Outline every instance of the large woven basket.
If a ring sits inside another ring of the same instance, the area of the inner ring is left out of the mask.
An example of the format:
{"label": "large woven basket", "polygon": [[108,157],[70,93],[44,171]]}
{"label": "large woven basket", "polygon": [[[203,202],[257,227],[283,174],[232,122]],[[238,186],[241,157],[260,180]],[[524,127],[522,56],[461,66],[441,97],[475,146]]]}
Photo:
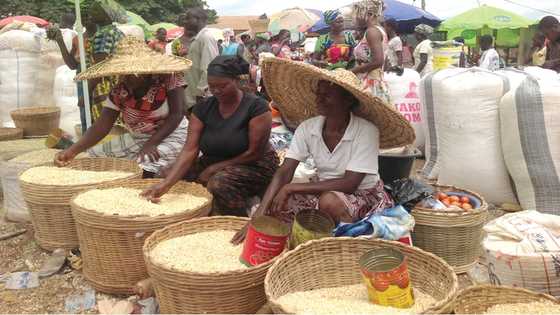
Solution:
{"label": "large woven basket", "polygon": [[289,293],[324,288],[336,287],[363,283],[359,265],[359,258],[367,251],[378,248],[393,248],[402,252],[408,258],[408,265],[413,287],[433,296],[438,301],[424,312],[427,313],[448,313],[451,309],[451,302],[458,291],[458,279],[452,268],[442,259],[422,250],[396,242],[385,241],[376,239],[365,239],[341,237],[315,240],[299,246],[294,250],[283,254],[271,267],[265,279],[265,289],[269,304],[276,315],[287,313],[277,301],[277,299]]}
{"label": "large woven basket", "polygon": [[0,127],[0,141],[4,141],[22,139],[23,137],[23,129],[19,128],[12,128]]}
{"label": "large woven basket", "polygon": [[246,218],[224,216],[196,219],[176,224],[155,232],[146,241],[144,247],[144,255],[150,277],[152,278],[162,314],[194,314],[198,313],[221,314],[253,314],[266,303],[266,297],[264,291],[264,279],[267,271],[273,261],[252,268],[222,273],[209,273],[181,272],[167,269],[155,264],[149,256],[150,251],[162,241],[190,234],[216,230],[239,230],[250,221]]}
{"label": "large woven basket", "polygon": [[26,137],[46,136],[53,130],[59,127],[61,111],[59,107],[49,106],[45,107],[34,107],[18,109],[11,112],[11,116],[17,128],[23,129],[24,135]]}
{"label": "large woven basket", "polygon": [[[78,237],[74,220],[71,211],[70,202],[73,196],[82,191],[96,187],[103,184],[116,183],[122,183],[129,179],[138,178],[141,176],[142,172],[135,161],[121,159],[105,158],[86,158],[72,161],[68,167],[79,170],[100,171],[120,171],[134,173],[126,178],[114,181],[92,184],[68,186],[52,185],[42,185],[29,183],[19,180],[24,197],[29,209],[35,233],[35,238],[40,247],[47,250],[53,250],[58,248],[71,249],[79,247]],[[42,165],[54,166],[50,163]]]}
{"label": "large woven basket", "polygon": [[[85,277],[97,291],[114,294],[133,294],[133,286],[139,281],[149,277],[144,262],[142,249],[145,239],[155,231],[171,224],[199,217],[208,215],[211,208],[212,195],[201,185],[183,182],[179,182],[173,186],[169,193],[186,193],[209,199],[206,204],[190,211],[171,215],[163,215],[155,217],[140,216],[134,217],[126,217],[104,214],[78,206],[74,201],[81,193],[74,197],[71,203],[72,211],[76,224],[83,261],[83,272]],[[124,183],[99,186],[99,189],[124,187],[142,190],[162,181],[158,179],[140,179],[136,180],[130,180]]]}
{"label": "large woven basket", "polygon": [[468,271],[477,261],[481,253],[481,243],[483,235],[483,229],[488,213],[488,205],[480,195],[474,192],[451,186],[446,186],[434,185],[437,191],[442,192],[459,192],[466,193],[478,199],[481,203],[480,207],[471,211],[444,211],[418,207],[413,208],[412,213],[416,223],[412,234],[412,238],[415,246],[435,254],[443,259],[452,266],[457,273],[463,273]]}
{"label": "large woven basket", "polygon": [[269,19],[257,19],[255,20],[249,20],[250,29],[256,34],[261,33],[267,32],[269,27],[270,21]]}
{"label": "large woven basket", "polygon": [[501,286],[482,285],[468,288],[462,291],[458,294],[454,303],[454,312],[457,314],[483,314],[491,307],[503,304],[508,304],[527,303],[545,301],[550,301],[560,305],[560,301],[549,295],[536,293],[526,289]]}

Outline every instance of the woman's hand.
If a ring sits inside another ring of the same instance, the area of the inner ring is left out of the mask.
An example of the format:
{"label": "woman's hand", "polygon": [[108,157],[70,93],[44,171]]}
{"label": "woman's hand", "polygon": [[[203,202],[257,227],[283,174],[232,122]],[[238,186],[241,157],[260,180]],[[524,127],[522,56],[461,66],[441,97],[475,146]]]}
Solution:
{"label": "woman's hand", "polygon": [[54,160],[54,164],[59,167],[64,167],[68,165],[75,157],[77,154],[68,149],[67,149],[56,154]]}
{"label": "woman's hand", "polygon": [[160,155],[158,149],[157,151],[157,146],[152,144],[146,143],[142,149],[138,154],[138,160],[141,162],[156,162],[160,159]]}
{"label": "woman's hand", "polygon": [[216,163],[206,168],[199,176],[198,181],[205,186],[206,186],[211,177],[215,175],[218,172],[224,168],[218,163]]}
{"label": "woman's hand", "polygon": [[246,236],[248,229],[248,227],[250,223],[248,222],[243,228],[234,235],[230,242],[234,245],[238,245],[242,243],[244,240]]}
{"label": "woman's hand", "polygon": [[287,202],[289,198],[293,193],[291,184],[288,184],[281,188],[280,190],[273,200],[270,213],[276,214],[282,212],[285,208]]}
{"label": "woman's hand", "polygon": [[172,187],[163,181],[159,183],[154,185],[153,185],[142,192],[141,192],[140,196],[143,197],[152,202],[158,203],[163,195],[167,193],[170,189]]}

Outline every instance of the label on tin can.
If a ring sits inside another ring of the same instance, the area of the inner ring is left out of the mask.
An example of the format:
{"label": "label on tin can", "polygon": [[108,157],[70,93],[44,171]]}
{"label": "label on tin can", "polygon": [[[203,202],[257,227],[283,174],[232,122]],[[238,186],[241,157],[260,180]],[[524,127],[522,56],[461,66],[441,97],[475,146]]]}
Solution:
{"label": "label on tin can", "polygon": [[362,274],[368,290],[368,296],[371,302],[378,305],[404,309],[411,308],[414,304],[414,298],[411,283],[409,276],[406,260],[404,260],[395,268],[388,271],[375,271],[362,266]]}

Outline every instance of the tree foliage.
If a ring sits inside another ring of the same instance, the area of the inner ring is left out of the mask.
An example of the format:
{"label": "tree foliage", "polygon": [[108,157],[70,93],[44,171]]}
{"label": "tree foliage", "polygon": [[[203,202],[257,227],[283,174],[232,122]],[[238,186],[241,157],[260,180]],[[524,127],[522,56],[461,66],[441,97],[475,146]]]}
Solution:
{"label": "tree foliage", "polygon": [[[140,15],[147,21],[152,24],[160,22],[164,22],[177,23],[178,16],[189,8],[202,6],[208,10],[211,24],[217,19],[217,11],[208,8],[206,1],[202,0],[117,0],[120,4],[128,10]],[[73,12],[74,4],[72,0],[1,0],[0,11],[0,19],[12,15],[30,15],[40,17],[50,21],[59,22],[62,15],[68,12]],[[81,0],[81,6],[84,11],[93,0]]]}

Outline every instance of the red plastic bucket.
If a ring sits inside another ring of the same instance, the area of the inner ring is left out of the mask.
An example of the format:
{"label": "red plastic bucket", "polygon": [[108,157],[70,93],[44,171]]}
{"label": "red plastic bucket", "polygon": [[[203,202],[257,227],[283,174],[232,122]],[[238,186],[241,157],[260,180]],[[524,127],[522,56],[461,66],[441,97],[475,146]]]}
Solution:
{"label": "red plastic bucket", "polygon": [[259,217],[252,219],[249,225],[240,260],[244,264],[248,266],[256,266],[271,260],[282,253],[286,246],[290,230],[288,225],[275,218],[267,216],[259,216]]}

